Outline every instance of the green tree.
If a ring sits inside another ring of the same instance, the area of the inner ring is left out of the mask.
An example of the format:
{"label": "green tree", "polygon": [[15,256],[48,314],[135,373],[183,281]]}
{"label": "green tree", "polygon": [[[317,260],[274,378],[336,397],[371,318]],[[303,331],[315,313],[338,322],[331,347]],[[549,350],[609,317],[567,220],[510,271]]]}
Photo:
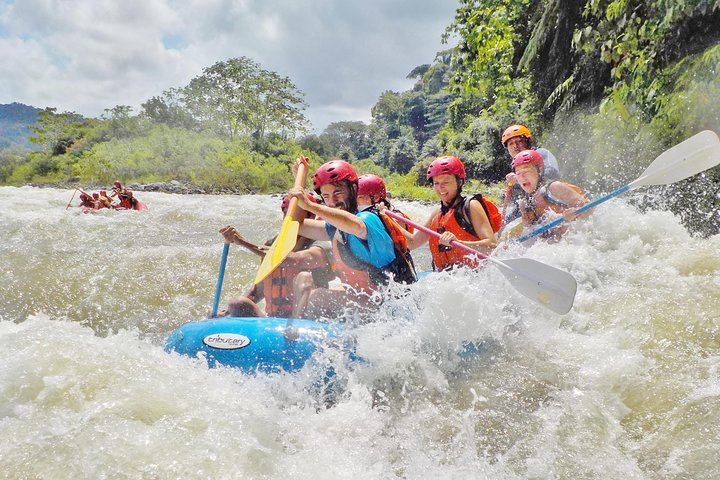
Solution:
{"label": "green tree", "polygon": [[135,136],[141,132],[143,127],[141,117],[131,115],[133,110],[132,106],[122,105],[118,105],[110,109],[105,109],[101,119],[104,120],[104,126],[109,130],[109,135],[113,138],[127,138]]}
{"label": "green tree", "polygon": [[402,127],[401,135],[393,141],[389,152],[387,162],[390,169],[392,171],[404,174],[408,173],[418,159],[418,146],[412,130],[408,127]]}
{"label": "green tree", "polygon": [[331,155],[339,156],[343,151],[347,156],[348,152],[352,158],[368,158],[371,154],[370,132],[368,126],[363,121],[343,121],[330,123],[320,136],[331,145]]}
{"label": "green tree", "polygon": [[29,142],[41,146],[44,152],[50,155],[61,155],[67,152],[69,148],[85,134],[84,128],[89,124],[82,116],[74,112],[65,112],[57,115],[57,109],[53,107],[47,107],[39,113],[37,123],[31,129],[34,135],[29,138]]}
{"label": "green tree", "polygon": [[141,104],[142,110],[141,115],[156,123],[160,123],[173,127],[197,131],[200,127],[187,109],[183,104],[181,89],[172,88],[163,92],[162,96],[158,97],[156,96]]}
{"label": "green tree", "polygon": [[182,91],[183,103],[194,118],[200,125],[232,139],[239,135],[255,135],[260,140],[270,133],[275,133],[287,138],[304,131],[307,121],[302,112],[305,106],[302,94],[287,77],[280,77],[277,73],[265,70],[257,63],[245,57],[239,57],[205,68],[202,75],[194,78]]}

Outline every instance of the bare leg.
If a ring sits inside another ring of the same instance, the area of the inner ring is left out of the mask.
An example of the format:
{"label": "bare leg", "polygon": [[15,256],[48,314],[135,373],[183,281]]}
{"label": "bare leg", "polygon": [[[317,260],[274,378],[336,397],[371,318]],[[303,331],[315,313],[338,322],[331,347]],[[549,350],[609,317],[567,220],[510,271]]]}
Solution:
{"label": "bare leg", "polygon": [[297,274],[293,282],[294,301],[291,318],[302,318],[305,313],[312,290],[315,286],[311,272],[304,271]]}
{"label": "bare leg", "polygon": [[336,320],[345,314],[348,308],[355,310],[359,309],[362,310],[370,307],[369,297],[349,294],[341,289],[332,289],[318,288],[311,291],[309,296],[308,303],[304,318],[310,318],[317,319],[321,317],[329,319]]}
{"label": "bare leg", "polygon": [[231,317],[265,317],[265,314],[260,309],[257,304],[247,297],[243,296],[231,299],[228,304],[228,312]]}

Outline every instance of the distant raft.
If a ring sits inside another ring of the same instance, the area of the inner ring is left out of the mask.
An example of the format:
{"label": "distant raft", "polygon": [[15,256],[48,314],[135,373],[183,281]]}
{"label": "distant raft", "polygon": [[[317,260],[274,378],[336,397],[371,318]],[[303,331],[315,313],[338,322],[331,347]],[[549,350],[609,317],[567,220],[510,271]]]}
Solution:
{"label": "distant raft", "polygon": [[311,320],[289,319],[270,317],[223,317],[219,318],[195,321],[186,324],[171,332],[165,344],[165,351],[174,352],[194,358],[205,358],[210,368],[220,365],[238,368],[247,373],[274,373],[282,371],[294,372],[302,368],[319,348],[331,347],[348,348],[343,343],[342,334],[345,326],[340,323],[329,324]]}

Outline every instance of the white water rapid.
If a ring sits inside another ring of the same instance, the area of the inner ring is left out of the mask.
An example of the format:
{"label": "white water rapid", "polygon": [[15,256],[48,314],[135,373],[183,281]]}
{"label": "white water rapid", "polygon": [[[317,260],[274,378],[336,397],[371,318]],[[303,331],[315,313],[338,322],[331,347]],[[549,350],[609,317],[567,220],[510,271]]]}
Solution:
{"label": "white water rapid", "polygon": [[[316,390],[316,376],[310,367],[294,374],[248,376],[230,368],[208,369],[203,361],[163,352],[163,341],[176,326],[204,317],[211,308],[223,243],[217,229],[232,223],[251,241],[261,242],[276,233],[281,221],[278,196],[189,196],[137,192],[137,196],[149,205],[149,211],[84,213],[68,205],[70,190],[2,187],[0,191],[0,478],[25,479],[357,479],[720,479],[720,237],[694,239],[670,212],[640,212],[620,197],[598,207],[590,218],[576,222],[562,241],[498,251],[504,258],[525,256],[570,272],[578,281],[578,294],[570,314],[559,316],[518,294],[497,269],[432,276],[413,286],[410,296],[384,305],[374,322],[354,329],[358,352],[365,361],[336,367],[342,386],[328,408]],[[222,301],[247,289],[258,266],[257,257],[233,245],[227,263]],[[429,207],[400,202],[398,206],[415,219],[424,221]],[[477,341],[478,354],[464,359],[456,355],[465,341]],[[426,247],[415,255],[421,270],[429,269]]]}

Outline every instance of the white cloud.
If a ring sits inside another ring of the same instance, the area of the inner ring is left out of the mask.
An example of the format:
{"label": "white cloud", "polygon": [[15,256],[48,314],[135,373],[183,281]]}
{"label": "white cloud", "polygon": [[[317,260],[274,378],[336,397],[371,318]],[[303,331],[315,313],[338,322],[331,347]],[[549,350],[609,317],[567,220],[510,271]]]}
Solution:
{"label": "white cloud", "polygon": [[449,0],[368,0],[364,2],[348,2],[341,0],[124,0],[26,0],[11,2],[0,0],[0,104],[16,101],[40,107],[50,106],[95,117],[105,109],[121,104],[139,109],[141,103],[169,88],[185,85],[205,67],[233,57],[246,56],[268,69],[290,78],[300,90],[306,93],[307,115],[316,129],[323,129],[329,122],[344,120],[369,120],[370,109],[384,90],[405,90],[412,84],[404,78],[415,66],[432,61],[436,52],[446,47],[440,44],[440,36],[453,17],[457,2]]}

